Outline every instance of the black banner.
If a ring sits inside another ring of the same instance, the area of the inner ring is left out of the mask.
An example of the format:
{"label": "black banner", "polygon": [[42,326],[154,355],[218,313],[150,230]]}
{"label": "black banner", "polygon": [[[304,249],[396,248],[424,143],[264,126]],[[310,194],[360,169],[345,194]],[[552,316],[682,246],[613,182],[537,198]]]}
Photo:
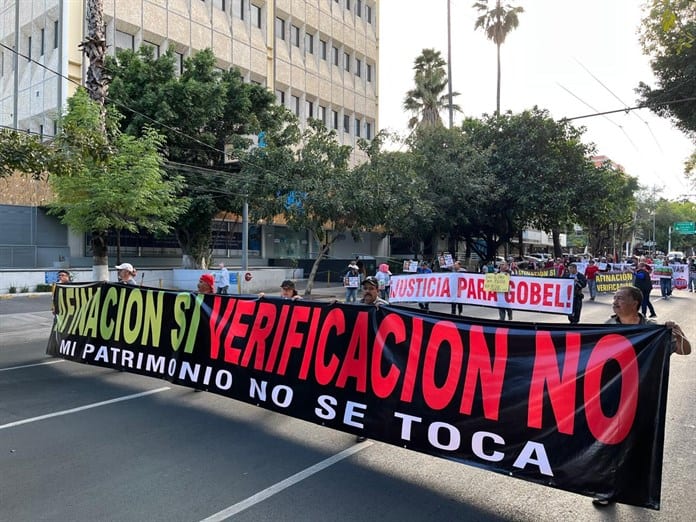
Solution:
{"label": "black banner", "polygon": [[55,295],[56,322],[46,353],[78,362],[120,369],[206,390],[321,425],[580,494],[605,496],[624,503],[659,509],[671,332],[663,326],[579,325],[505,323],[420,313],[413,309],[233,296],[195,294],[96,282],[88,285],[58,285]]}

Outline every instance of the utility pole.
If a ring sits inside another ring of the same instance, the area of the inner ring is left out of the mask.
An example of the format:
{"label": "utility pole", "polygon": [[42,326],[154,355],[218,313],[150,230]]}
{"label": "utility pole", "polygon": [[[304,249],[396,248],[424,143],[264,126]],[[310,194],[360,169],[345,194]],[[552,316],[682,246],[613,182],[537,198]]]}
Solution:
{"label": "utility pole", "polygon": [[451,0],[447,0],[447,30],[448,52],[448,93],[449,115],[449,128],[453,128],[453,106],[452,77],[452,68],[451,39]]}

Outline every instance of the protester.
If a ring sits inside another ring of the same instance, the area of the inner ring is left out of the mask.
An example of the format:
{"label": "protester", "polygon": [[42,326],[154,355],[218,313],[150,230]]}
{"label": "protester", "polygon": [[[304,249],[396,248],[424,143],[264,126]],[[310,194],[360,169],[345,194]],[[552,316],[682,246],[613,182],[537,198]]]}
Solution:
{"label": "protester", "polygon": [[[429,267],[427,261],[422,261],[417,269],[416,274],[429,274],[433,272]],[[418,305],[421,310],[429,311],[429,302],[419,302]]]}
{"label": "protester", "polygon": [[284,299],[299,300],[303,298],[297,292],[295,283],[291,280],[285,280],[280,284],[281,292],[281,298]]}
{"label": "protester", "polygon": [[385,263],[379,264],[379,268],[375,276],[379,283],[380,297],[384,300],[388,300],[390,286],[391,276],[392,274],[389,270],[389,266]]}
{"label": "protester", "polygon": [[594,301],[597,295],[597,290],[596,275],[599,270],[599,268],[593,259],[590,259],[585,269],[584,274],[587,281],[590,297],[589,301]]}
{"label": "protester", "polygon": [[135,277],[137,272],[133,265],[129,263],[123,263],[116,266],[118,281],[123,284],[132,285],[136,285]]}
{"label": "protester", "polygon": [[[498,309],[499,315],[499,319],[504,322],[507,314],[508,321],[513,319],[513,312],[512,308],[499,307]],[[506,262],[502,262],[499,268],[498,273],[512,275],[512,273],[508,263]]]}
{"label": "protester", "polygon": [[[454,315],[459,315],[459,316],[463,315],[463,303],[451,303],[451,314]],[[466,271],[458,260],[454,262],[452,269],[453,272],[466,272]]]}
{"label": "protester", "polygon": [[215,277],[218,293],[223,294],[228,294],[228,289],[230,284],[229,273],[223,262],[220,262],[218,266],[219,266],[219,270],[216,274]]}
{"label": "protester", "polygon": [[664,257],[664,263],[663,267],[659,272],[659,278],[661,294],[662,298],[666,300],[671,296],[672,292],[672,275],[673,269],[669,265],[669,259]]}
{"label": "protester", "polygon": [[358,265],[352,261],[348,266],[348,270],[343,278],[345,290],[346,288],[345,302],[356,302],[357,298],[357,291],[360,284],[360,274]]}
{"label": "protester", "polygon": [[71,282],[70,279],[70,273],[66,270],[59,270],[57,274],[57,283],[62,284]]}
{"label": "protester", "polygon": [[587,285],[587,281],[584,275],[578,272],[577,265],[570,263],[567,268],[567,274],[565,277],[574,279],[574,296],[572,313],[567,316],[571,324],[579,324],[582,307],[583,298],[584,298],[583,290]]}
{"label": "protester", "polygon": [[[643,313],[639,312],[644,296],[643,292],[635,286],[625,286],[618,289],[614,295],[612,307],[614,314],[606,322],[606,324],[639,325],[656,324],[653,320],[647,319]],[[679,325],[671,321],[666,321],[664,325],[672,331],[671,348],[672,353],[676,353],[680,355],[687,355],[691,353],[691,344],[686,338]],[[612,498],[597,497],[592,500],[594,504],[600,506],[606,506],[613,502]]]}
{"label": "protester", "polygon": [[[360,303],[377,307],[390,304],[385,300],[379,297],[379,280],[374,276],[367,276],[362,284],[363,296]],[[366,440],[366,437],[358,435],[356,438],[356,442],[362,442]]]}
{"label": "protester", "polygon": [[201,275],[199,281],[197,285],[197,289],[198,293],[205,294],[214,294],[214,278],[213,274],[207,273]]}
{"label": "protester", "polygon": [[650,311],[650,317],[652,318],[656,317],[655,309],[650,301],[650,294],[652,290],[651,267],[644,262],[639,262],[637,269],[634,275],[634,280],[633,285],[642,291],[641,312],[644,316],[648,308]]}

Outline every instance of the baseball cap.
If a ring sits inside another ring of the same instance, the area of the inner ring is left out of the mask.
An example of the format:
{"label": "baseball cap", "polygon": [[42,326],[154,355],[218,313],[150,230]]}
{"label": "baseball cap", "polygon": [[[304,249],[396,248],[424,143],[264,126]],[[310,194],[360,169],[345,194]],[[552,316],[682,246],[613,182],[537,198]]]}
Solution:
{"label": "baseball cap", "polygon": [[362,286],[369,285],[367,284],[372,285],[376,288],[379,288],[379,283],[377,279],[373,276],[369,276],[364,279]]}
{"label": "baseball cap", "polygon": [[295,283],[291,280],[283,280],[280,286],[281,288],[285,288],[294,289],[295,287]]}
{"label": "baseball cap", "polygon": [[128,270],[129,272],[133,272],[134,270],[134,268],[132,264],[128,263],[123,263],[119,265],[117,265],[114,267],[118,270]]}
{"label": "baseball cap", "polygon": [[203,282],[207,284],[212,288],[214,288],[214,278],[212,274],[202,274],[200,277],[199,282]]}

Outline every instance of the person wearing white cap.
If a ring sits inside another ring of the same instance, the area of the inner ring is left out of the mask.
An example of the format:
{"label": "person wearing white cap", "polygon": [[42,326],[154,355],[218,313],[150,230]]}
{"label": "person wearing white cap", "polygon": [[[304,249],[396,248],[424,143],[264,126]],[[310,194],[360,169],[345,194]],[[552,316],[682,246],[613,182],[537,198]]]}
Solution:
{"label": "person wearing white cap", "polygon": [[351,302],[355,303],[357,299],[357,291],[360,285],[360,278],[359,267],[352,261],[348,266],[349,270],[344,276],[344,285],[346,292],[345,302]]}
{"label": "person wearing white cap", "polygon": [[128,263],[122,263],[114,267],[118,270],[117,276],[120,283],[130,285],[136,285],[135,277],[136,271],[132,264]]}

